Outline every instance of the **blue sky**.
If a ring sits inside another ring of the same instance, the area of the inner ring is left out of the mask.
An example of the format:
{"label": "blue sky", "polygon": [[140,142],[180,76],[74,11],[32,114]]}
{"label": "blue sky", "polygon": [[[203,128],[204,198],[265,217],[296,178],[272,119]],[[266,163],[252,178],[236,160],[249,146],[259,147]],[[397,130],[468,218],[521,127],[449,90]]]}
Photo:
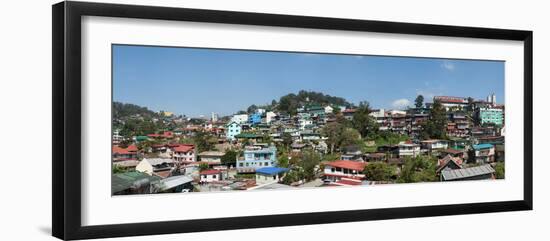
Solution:
{"label": "blue sky", "polygon": [[419,58],[325,54],[206,49],[115,45],[113,49],[113,101],[137,104],[156,111],[165,110],[189,116],[210,115],[211,111],[225,116],[245,109],[252,104],[266,104],[289,93],[296,93],[300,90],[320,91],[327,94],[344,98],[354,103],[365,100],[374,108],[401,109],[408,105],[412,106],[416,95],[421,94],[430,102],[434,95],[443,95],[471,97],[481,99],[492,93],[496,94],[498,103],[504,103],[504,61],[483,61]]}

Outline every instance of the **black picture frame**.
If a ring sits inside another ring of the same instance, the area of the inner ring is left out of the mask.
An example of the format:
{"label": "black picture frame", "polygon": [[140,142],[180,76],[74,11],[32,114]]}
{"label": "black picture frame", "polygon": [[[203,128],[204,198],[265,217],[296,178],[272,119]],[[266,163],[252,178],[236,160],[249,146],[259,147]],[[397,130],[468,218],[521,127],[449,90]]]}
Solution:
{"label": "black picture frame", "polygon": [[[480,213],[527,210],[532,210],[532,137],[533,97],[532,73],[533,35],[532,31],[451,26],[345,19],[207,10],[81,2],[60,2],[52,6],[53,41],[52,46],[53,112],[52,189],[52,235],[61,239],[81,239],[160,234],[284,226],[404,218]],[[81,20],[82,16],[95,16],[184,21],[306,28],[317,29],[358,31],[435,36],[444,36],[523,41],[524,45],[524,190],[523,199],[498,202],[472,203],[396,208],[290,214],[207,219],[90,226],[82,226],[81,221],[81,94]]]}

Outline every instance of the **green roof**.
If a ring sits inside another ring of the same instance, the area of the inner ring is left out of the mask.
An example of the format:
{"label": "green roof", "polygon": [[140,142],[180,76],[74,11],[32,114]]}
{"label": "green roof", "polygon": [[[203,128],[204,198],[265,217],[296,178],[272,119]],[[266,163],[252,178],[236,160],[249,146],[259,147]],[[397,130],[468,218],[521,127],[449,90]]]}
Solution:
{"label": "green roof", "polygon": [[130,172],[113,174],[112,177],[111,184],[111,188],[113,193],[119,192],[130,188],[136,181],[140,181],[146,179],[151,183],[152,182],[160,180],[162,178],[155,176],[151,176],[147,174],[139,172]]}
{"label": "green roof", "polygon": [[237,138],[259,138],[263,136],[251,133],[242,133],[234,136]]}

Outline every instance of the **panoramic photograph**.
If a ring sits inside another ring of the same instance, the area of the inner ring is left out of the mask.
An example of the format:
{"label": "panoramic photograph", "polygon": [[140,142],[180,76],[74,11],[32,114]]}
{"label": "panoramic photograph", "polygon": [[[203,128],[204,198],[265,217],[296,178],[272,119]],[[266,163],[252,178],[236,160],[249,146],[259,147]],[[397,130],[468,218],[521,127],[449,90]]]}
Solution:
{"label": "panoramic photograph", "polygon": [[117,195],[270,190],[281,189],[357,187],[409,183],[441,183],[459,181],[497,181],[505,178],[505,136],[504,61],[292,52],[128,45],[112,45],[112,79],[111,194]]}

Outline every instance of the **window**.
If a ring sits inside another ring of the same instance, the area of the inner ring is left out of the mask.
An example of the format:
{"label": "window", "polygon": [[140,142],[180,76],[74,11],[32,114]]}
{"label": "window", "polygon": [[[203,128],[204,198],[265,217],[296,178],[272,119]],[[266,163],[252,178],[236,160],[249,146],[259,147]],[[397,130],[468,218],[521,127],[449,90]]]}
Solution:
{"label": "window", "polygon": [[268,162],[264,162],[264,165],[267,166],[268,166]]}
{"label": "window", "polygon": [[213,175],[214,180],[216,177],[216,175]]}
{"label": "window", "polygon": [[203,175],[203,178],[207,178],[207,175]]}
{"label": "window", "polygon": [[276,180],[276,175],[274,175],[273,178],[273,180]]}

